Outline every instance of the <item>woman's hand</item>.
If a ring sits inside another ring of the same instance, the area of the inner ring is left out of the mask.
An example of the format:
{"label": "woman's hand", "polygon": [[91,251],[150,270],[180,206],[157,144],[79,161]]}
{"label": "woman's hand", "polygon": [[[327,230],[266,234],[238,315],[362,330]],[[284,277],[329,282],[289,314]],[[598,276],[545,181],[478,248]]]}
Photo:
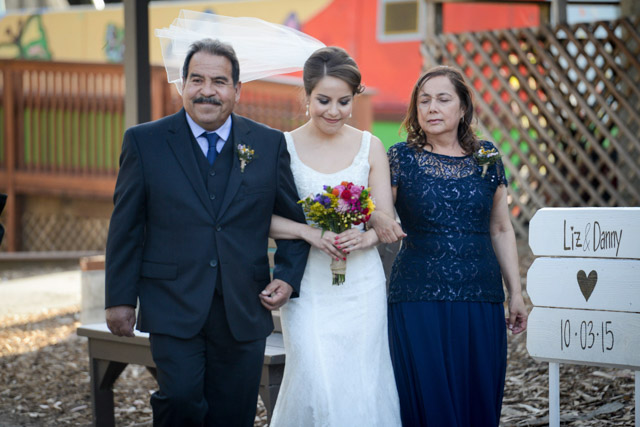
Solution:
{"label": "woman's hand", "polygon": [[523,299],[522,294],[517,294],[509,298],[508,306],[509,312],[509,317],[505,319],[508,329],[514,334],[520,333],[526,330],[527,326],[527,320],[528,316]]}
{"label": "woman's hand", "polygon": [[324,231],[320,229],[312,227],[308,227],[303,236],[305,241],[314,247],[319,249],[326,253],[331,257],[335,259],[340,259],[344,258],[344,254],[333,244],[337,238],[337,234],[330,231]]}
{"label": "woman's hand", "polygon": [[373,211],[370,221],[370,224],[377,234],[380,241],[384,243],[393,243],[407,236],[398,222],[383,212],[377,211]]}
{"label": "woman's hand", "polygon": [[360,250],[369,248],[378,244],[379,242],[378,238],[374,230],[371,230],[364,232],[356,228],[352,228],[337,235],[334,241],[334,245],[343,252],[343,257],[355,250]]}

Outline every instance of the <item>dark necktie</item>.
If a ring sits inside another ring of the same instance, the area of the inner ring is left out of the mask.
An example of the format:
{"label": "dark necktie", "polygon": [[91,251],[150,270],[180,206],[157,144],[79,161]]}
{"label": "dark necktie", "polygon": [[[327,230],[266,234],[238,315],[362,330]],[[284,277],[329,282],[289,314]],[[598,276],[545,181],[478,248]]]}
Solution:
{"label": "dark necktie", "polygon": [[210,133],[206,132],[205,135],[208,141],[209,145],[207,155],[207,159],[210,165],[213,166],[216,157],[218,153],[216,147],[219,137],[217,133],[213,132]]}

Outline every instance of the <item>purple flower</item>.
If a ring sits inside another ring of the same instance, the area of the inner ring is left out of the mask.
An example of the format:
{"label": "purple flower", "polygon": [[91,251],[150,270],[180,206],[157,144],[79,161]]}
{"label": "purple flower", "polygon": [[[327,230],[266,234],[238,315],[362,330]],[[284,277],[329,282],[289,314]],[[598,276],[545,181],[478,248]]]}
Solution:
{"label": "purple flower", "polygon": [[321,194],[319,194],[314,198],[314,202],[317,202],[324,206],[325,208],[330,207],[331,203],[331,201],[329,197]]}

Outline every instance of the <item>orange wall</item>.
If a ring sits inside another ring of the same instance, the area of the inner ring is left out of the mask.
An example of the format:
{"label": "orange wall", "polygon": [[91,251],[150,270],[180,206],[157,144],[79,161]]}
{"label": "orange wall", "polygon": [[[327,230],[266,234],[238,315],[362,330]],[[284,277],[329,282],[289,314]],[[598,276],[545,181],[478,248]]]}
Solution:
{"label": "orange wall", "polygon": [[454,33],[500,29],[532,27],[539,25],[539,11],[537,6],[529,5],[514,5],[460,4],[443,4],[443,32],[450,33]]}
{"label": "orange wall", "polygon": [[[377,41],[376,27],[378,0],[334,0],[321,11],[302,25],[302,30],[329,45],[335,45],[345,48],[357,62],[363,74],[363,82],[366,86],[376,89],[377,94],[373,99],[375,112],[394,111],[396,116],[406,108],[413,85],[422,71],[422,59],[419,49],[420,41],[384,43]],[[539,22],[538,7],[532,6],[445,4],[443,8],[443,24],[444,32],[451,33],[532,26],[537,26]]]}
{"label": "orange wall", "polygon": [[377,92],[373,99],[376,110],[384,109],[386,105],[399,105],[401,109],[408,101],[411,89],[421,70],[421,60],[418,41],[410,42],[379,43],[376,36],[377,0],[335,0],[314,17],[303,24],[302,30],[329,45],[335,45],[345,48],[357,62],[363,75],[363,84],[370,88],[374,88]]}

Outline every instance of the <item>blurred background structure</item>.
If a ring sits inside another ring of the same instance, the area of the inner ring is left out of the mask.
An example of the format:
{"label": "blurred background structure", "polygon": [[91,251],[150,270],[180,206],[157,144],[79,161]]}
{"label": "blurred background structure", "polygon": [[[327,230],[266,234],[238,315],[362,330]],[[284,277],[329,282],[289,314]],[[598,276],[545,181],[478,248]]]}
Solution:
{"label": "blurred background structure", "polygon": [[[160,49],[152,30],[169,25],[182,8],[234,16],[253,16],[298,28],[326,43],[345,47],[360,65],[368,91],[357,99],[352,125],[373,131],[388,146],[403,139],[398,133],[413,84],[423,70],[438,63],[461,67],[477,91],[478,131],[500,147],[510,181],[509,195],[516,233],[527,236],[529,218],[543,206],[631,206],[640,204],[640,2],[632,0],[522,0],[518,1],[406,0],[259,0],[238,2],[221,0],[206,2],[149,2],[150,113],[152,120],[177,111],[182,103],[174,87],[167,84]],[[59,252],[104,250],[122,135],[125,128],[125,9],[120,2],[49,0],[0,0],[0,191],[10,196],[1,220],[7,229],[1,252]],[[305,122],[299,74],[245,84],[237,112],[285,131]]]}

